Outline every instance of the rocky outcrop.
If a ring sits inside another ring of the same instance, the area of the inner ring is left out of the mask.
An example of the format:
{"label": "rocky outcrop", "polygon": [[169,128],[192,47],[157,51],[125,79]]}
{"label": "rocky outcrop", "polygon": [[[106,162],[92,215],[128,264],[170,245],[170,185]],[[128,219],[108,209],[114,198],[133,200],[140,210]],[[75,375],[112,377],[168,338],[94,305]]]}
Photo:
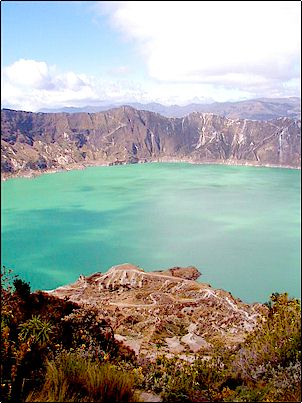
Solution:
{"label": "rocky outcrop", "polygon": [[300,121],[288,118],[280,118],[268,121],[255,121],[240,119],[230,119],[208,113],[192,113],[183,118],[167,118],[156,113],[135,110],[135,108],[125,106],[104,112],[94,113],[33,113],[3,109],[1,113],[1,138],[2,158],[1,167],[4,178],[12,175],[63,169],[72,169],[91,165],[132,163],[154,161],[186,161],[200,163],[248,164],[257,165],[268,165],[300,167],[301,126]]}
{"label": "rocky outcrop", "polygon": [[174,267],[169,269],[165,271],[158,271],[158,273],[160,273],[164,275],[170,275],[174,277],[177,277],[186,279],[191,280],[195,280],[201,276],[201,274],[196,267],[192,266],[190,266],[185,268],[179,267]]}
{"label": "rocky outcrop", "polygon": [[81,276],[75,283],[57,288],[48,292],[61,298],[68,298],[76,303],[92,305],[98,308],[101,315],[110,321],[117,339],[133,349],[137,355],[146,355],[154,357],[158,354],[178,354],[188,359],[197,352],[209,353],[216,342],[221,340],[231,348],[235,346],[244,339],[247,333],[253,329],[259,317],[266,313],[266,307],[260,304],[246,304],[232,296],[229,292],[212,288],[210,285],[193,280],[200,274],[195,267],[182,268],[178,267],[163,271],[145,272],[142,268],[129,264],[125,264],[113,267],[105,273],[96,273],[90,276]]}

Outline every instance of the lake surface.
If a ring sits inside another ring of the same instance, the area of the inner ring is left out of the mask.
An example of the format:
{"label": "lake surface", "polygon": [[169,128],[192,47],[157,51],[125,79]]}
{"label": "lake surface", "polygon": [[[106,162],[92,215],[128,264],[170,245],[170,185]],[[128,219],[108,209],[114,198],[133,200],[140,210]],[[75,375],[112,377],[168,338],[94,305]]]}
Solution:
{"label": "lake surface", "polygon": [[113,265],[129,262],[139,266],[148,271],[176,266],[195,265],[202,273],[200,281],[206,282],[217,288],[223,288],[247,302],[266,301],[271,293],[287,291],[290,296],[300,297],[300,267],[301,263],[300,244],[301,172],[297,170],[269,168],[213,165],[194,165],[181,163],[145,164],[87,168],[83,170],[47,174],[31,179],[20,178],[2,182],[1,207],[2,263],[31,283],[32,289],[50,289],[75,281],[81,274],[88,275],[98,271],[104,272]]}

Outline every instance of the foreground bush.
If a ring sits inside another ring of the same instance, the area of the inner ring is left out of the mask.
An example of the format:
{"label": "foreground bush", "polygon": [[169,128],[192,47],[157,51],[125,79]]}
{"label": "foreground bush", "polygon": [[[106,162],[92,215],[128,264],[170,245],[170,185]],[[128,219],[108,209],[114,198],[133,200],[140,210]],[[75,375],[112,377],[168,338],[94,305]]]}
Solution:
{"label": "foreground bush", "polygon": [[160,394],[165,401],[199,402],[204,401],[213,402],[217,401],[242,402],[265,402],[284,401],[301,402],[301,312],[300,301],[296,299],[291,299],[285,294],[273,294],[270,301],[268,315],[261,320],[255,330],[249,334],[244,342],[234,351],[229,350],[226,346],[217,345],[211,356],[206,358],[197,356],[192,364],[176,358],[158,358],[156,363],[146,366],[144,370],[144,387]]}
{"label": "foreground bush", "polygon": [[117,342],[114,338],[113,330],[107,322],[99,316],[96,310],[88,307],[84,308],[72,302],[55,297],[41,291],[31,293],[29,284],[13,275],[11,271],[2,266],[1,273],[1,364],[0,401],[24,401],[25,397],[33,390],[37,390],[43,385],[46,372],[46,363],[51,362],[64,351],[77,351],[83,359],[94,361],[99,364],[109,360],[116,362],[126,360],[135,361],[134,353]]}
{"label": "foreground bush", "polygon": [[65,342],[65,335],[70,333],[68,329],[60,324],[62,318],[80,307],[76,304],[59,299],[41,292],[31,293],[29,284],[13,275],[11,270],[1,267],[1,398],[5,401],[21,401],[27,393],[33,386],[43,382],[44,368],[44,363],[47,358],[51,358],[55,350],[55,341],[59,340],[63,345]]}
{"label": "foreground bush", "polygon": [[26,401],[42,402],[125,402],[134,401],[134,381],[132,377],[108,363],[103,363],[100,365],[85,358],[76,352],[72,352],[62,351],[55,359],[47,362],[45,381],[43,388],[38,392],[30,394]]}
{"label": "foreground bush", "polygon": [[281,294],[272,294],[268,305],[269,309],[268,316],[261,321],[253,332],[249,334],[237,352],[228,358],[228,371],[236,379],[241,381],[226,401],[253,401],[258,402],[262,401],[295,402],[301,402],[301,305],[298,299],[289,298],[287,293]]}
{"label": "foreground bush", "polygon": [[273,294],[270,303],[270,309],[267,317],[262,320],[254,331],[248,335],[245,341],[235,356],[232,363],[232,368],[235,373],[247,382],[251,382],[259,380],[267,371],[269,367],[276,368],[279,366],[285,368],[297,360],[301,360],[301,310],[300,301],[296,299],[289,299],[287,293],[283,294]]}

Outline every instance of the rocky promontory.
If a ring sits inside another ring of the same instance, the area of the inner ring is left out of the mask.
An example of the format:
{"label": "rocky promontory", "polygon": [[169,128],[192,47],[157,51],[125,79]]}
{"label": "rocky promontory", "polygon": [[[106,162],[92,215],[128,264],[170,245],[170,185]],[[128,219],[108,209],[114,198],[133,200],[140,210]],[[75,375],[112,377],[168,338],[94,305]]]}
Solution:
{"label": "rocky promontory", "polygon": [[137,355],[154,357],[158,354],[172,355],[177,354],[189,360],[196,352],[209,353],[216,342],[222,342],[231,348],[237,346],[255,326],[259,317],[266,314],[266,307],[260,304],[247,304],[235,298],[227,291],[212,288],[209,284],[195,281],[201,273],[193,266],[185,268],[177,267],[166,270],[150,272],[145,272],[142,268],[129,264],[123,264],[111,268],[105,273],[95,273],[89,276],[82,276],[74,283],[47,292],[61,298],[67,298],[81,304],[96,307],[102,317],[109,321],[115,333],[115,337],[134,350]]}

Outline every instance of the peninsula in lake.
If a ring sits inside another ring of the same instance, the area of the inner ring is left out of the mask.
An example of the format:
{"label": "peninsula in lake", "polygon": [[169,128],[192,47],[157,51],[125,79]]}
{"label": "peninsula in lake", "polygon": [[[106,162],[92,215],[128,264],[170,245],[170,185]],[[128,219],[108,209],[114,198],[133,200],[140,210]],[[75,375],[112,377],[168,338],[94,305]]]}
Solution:
{"label": "peninsula in lake", "polygon": [[47,292],[51,295],[89,306],[93,306],[99,310],[102,317],[108,319],[115,330],[115,337],[134,350],[137,355],[144,354],[153,357],[162,354],[183,354],[183,359],[194,359],[194,354],[198,351],[211,351],[213,341],[222,340],[226,345],[234,347],[246,337],[246,333],[254,329],[260,317],[267,314],[267,306],[258,303],[247,304],[233,297],[229,292],[212,288],[211,285],[195,281],[201,274],[196,267],[175,267],[165,270],[146,272],[141,268],[131,264],[123,264],[113,267],[105,273],[95,273],[86,277],[81,275],[77,281]]}
{"label": "peninsula in lake", "polygon": [[2,151],[1,168],[4,179],[11,176],[26,175],[55,170],[79,168],[92,165],[108,165],[160,161],[183,161],[196,163],[240,164],[300,168],[301,156],[301,120],[285,117],[281,117],[266,121],[241,119],[233,119],[211,113],[193,112],[181,118],[169,118],[153,112],[135,109],[130,106],[122,106],[110,110],[94,113],[36,113],[3,109],[1,113],[1,147]]}

